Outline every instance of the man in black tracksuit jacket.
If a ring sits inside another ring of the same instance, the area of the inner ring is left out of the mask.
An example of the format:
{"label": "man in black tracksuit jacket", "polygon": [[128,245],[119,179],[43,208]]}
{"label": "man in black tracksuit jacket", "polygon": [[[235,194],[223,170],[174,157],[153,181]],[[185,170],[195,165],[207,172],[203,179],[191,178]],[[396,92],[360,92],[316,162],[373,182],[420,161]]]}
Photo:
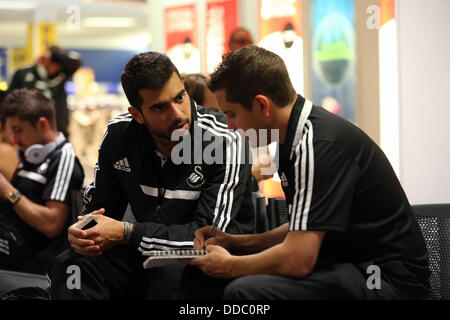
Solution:
{"label": "man in black tracksuit jacket", "polygon": [[[128,114],[118,116],[110,121],[99,151],[98,163],[95,168],[95,181],[86,189],[84,213],[95,212],[97,226],[83,231],[72,225],[69,229],[69,240],[73,247],[57,258],[49,273],[52,284],[51,289],[51,298],[99,299],[122,298],[219,298],[225,282],[207,277],[196,269],[179,264],[143,270],[141,252],[149,250],[166,250],[192,248],[195,229],[211,224],[223,203],[224,208],[217,228],[235,234],[254,233],[254,217],[251,196],[251,168],[248,160],[241,157],[249,152],[242,137],[227,130],[224,116],[197,105],[189,99],[177,70],[166,56],[152,51],[134,56],[127,65],[122,76],[122,83],[131,106]],[[122,219],[129,203],[136,220],[127,233]],[[68,268],[75,265],[79,267],[82,282],[77,284]],[[172,135],[176,129],[183,142],[171,141]]]}

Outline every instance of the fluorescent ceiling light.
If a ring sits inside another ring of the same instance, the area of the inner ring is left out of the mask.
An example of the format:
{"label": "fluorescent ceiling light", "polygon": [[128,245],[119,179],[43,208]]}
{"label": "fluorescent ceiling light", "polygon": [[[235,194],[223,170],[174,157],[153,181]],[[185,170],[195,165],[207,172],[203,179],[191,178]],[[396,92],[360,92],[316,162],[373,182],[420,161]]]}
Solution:
{"label": "fluorescent ceiling light", "polygon": [[124,28],[130,28],[136,26],[137,23],[135,19],[130,17],[87,17],[83,19],[83,26],[88,27],[103,27]]}
{"label": "fluorescent ceiling light", "polygon": [[15,0],[17,1],[0,1],[0,10],[28,10],[35,9],[36,7],[36,3],[29,1],[19,1]]}

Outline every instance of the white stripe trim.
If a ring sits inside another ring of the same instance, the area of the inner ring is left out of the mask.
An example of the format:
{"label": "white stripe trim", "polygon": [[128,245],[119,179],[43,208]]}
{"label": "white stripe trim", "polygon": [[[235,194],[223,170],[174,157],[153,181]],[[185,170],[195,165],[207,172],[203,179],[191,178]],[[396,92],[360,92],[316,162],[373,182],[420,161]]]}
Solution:
{"label": "white stripe trim", "polygon": [[154,243],[165,244],[169,246],[173,246],[177,247],[184,246],[193,246],[193,241],[172,241],[165,239],[153,238],[149,238],[144,236],[143,238],[142,236],[142,241],[148,243]]}
{"label": "white stripe trim", "polygon": [[18,176],[22,177],[38,182],[42,184],[46,184],[47,183],[47,179],[46,177],[36,173],[24,170],[20,170],[17,174]]}
{"label": "white stripe trim", "polygon": [[313,129],[311,121],[308,120],[306,123],[308,130],[308,181],[307,186],[306,201],[302,218],[301,225],[302,230],[307,230],[307,226],[308,216],[312,198],[314,178],[314,158],[313,135]]}
{"label": "white stripe trim", "polygon": [[71,178],[75,160],[75,155],[72,146],[68,143],[62,148],[62,152],[59,164],[55,182],[50,199],[61,201],[64,201]]}
{"label": "white stripe trim", "polygon": [[140,185],[142,191],[146,194],[150,196],[156,197],[160,196],[158,194],[158,188],[150,187],[151,186]]}
{"label": "white stripe trim", "polygon": [[201,191],[196,191],[176,190],[166,190],[164,194],[164,198],[169,199],[177,199],[192,200],[196,200],[200,197],[201,193]]}
{"label": "white stripe trim", "polygon": [[0,243],[0,248],[3,248],[9,250],[9,243],[4,244],[6,243]]}
{"label": "white stripe trim", "polygon": [[9,250],[6,250],[2,248],[0,248],[0,252],[1,252],[9,256],[10,254]]}
{"label": "white stripe trim", "polygon": [[292,160],[293,155],[297,146],[300,142],[301,139],[303,135],[303,129],[306,122],[309,116],[313,106],[312,102],[306,99],[305,100],[300,117],[298,123],[296,130],[296,134],[294,138],[291,150],[290,159]]}
{"label": "white stripe trim", "polygon": [[207,114],[203,114],[197,113],[198,119],[203,120],[212,120],[215,126],[220,127],[224,129],[228,129],[228,128],[227,124],[225,124],[217,120],[217,118],[213,115]]}
{"label": "white stripe trim", "polygon": [[52,191],[50,198],[52,199],[56,199],[56,196],[59,189],[59,186],[61,182],[61,178],[62,172],[64,169],[68,155],[66,145],[61,149],[61,155],[59,161],[57,172],[54,185]]}
{"label": "white stripe trim", "polygon": [[[224,182],[220,185],[218,195],[214,212],[214,218],[215,218],[222,203],[226,204],[225,205],[224,214],[220,219],[219,224],[219,229],[225,231],[226,228],[230,219],[231,212],[234,199],[232,197],[228,200],[228,194],[233,183],[229,181],[235,181],[236,179],[231,180],[232,174],[236,175],[237,170],[236,169],[237,161],[234,160],[230,161],[233,154],[235,158],[238,155],[236,151],[236,143],[241,137],[237,134],[221,128],[216,127],[215,129],[207,126],[203,123],[199,122],[198,125],[199,127],[209,131],[216,135],[221,135],[225,137],[230,141],[227,143],[226,156],[226,164]],[[215,125],[209,120],[203,120],[213,126]],[[232,166],[230,175],[230,165]],[[218,131],[224,132],[220,134]],[[226,202],[230,200],[230,204]],[[228,221],[225,224],[224,221]]]}
{"label": "white stripe trim", "polygon": [[[164,198],[167,199],[193,200],[198,200],[200,196],[202,191],[177,190],[172,190],[166,189],[164,193]],[[142,190],[144,194],[155,197],[158,197],[158,188],[142,185],[140,185],[141,189]]]}
{"label": "white stripe trim", "polygon": [[[313,132],[312,123],[308,120],[306,123],[305,134],[301,143],[296,149],[295,156],[296,156],[294,169],[295,173],[295,193],[293,199],[293,204],[291,214],[290,230],[307,230],[307,225],[312,196],[314,179],[314,159],[313,136]],[[306,182],[306,168],[308,164],[308,179]]]}

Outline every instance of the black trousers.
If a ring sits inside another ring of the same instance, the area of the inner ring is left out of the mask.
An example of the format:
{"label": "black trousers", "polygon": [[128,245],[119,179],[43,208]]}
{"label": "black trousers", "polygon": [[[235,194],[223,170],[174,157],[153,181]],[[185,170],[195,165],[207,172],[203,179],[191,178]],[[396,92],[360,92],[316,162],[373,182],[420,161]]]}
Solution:
{"label": "black trousers", "polygon": [[50,297],[54,300],[99,300],[124,299],[173,300],[177,299],[190,300],[216,300],[221,299],[225,287],[229,281],[205,276],[197,267],[175,264],[147,269],[143,269],[142,264],[143,260],[139,252],[126,246],[117,246],[104,252],[101,256],[90,257],[77,254],[70,248],[57,257],[47,273],[51,282]]}
{"label": "black trousers", "polygon": [[3,269],[17,271],[28,261],[34,257],[39,251],[31,246],[30,245],[16,228],[10,224],[8,220],[4,217],[2,212],[0,212],[0,269]]}
{"label": "black trousers", "polygon": [[292,277],[276,275],[259,275],[245,276],[232,281],[226,288],[224,294],[224,300],[315,300],[338,299],[362,299],[375,300],[384,299],[389,300],[406,298],[395,286],[385,279],[381,278],[381,284],[380,289],[376,289],[370,290],[367,285],[367,275],[363,274],[361,269],[350,263],[346,263],[315,270],[309,275],[303,278]]}

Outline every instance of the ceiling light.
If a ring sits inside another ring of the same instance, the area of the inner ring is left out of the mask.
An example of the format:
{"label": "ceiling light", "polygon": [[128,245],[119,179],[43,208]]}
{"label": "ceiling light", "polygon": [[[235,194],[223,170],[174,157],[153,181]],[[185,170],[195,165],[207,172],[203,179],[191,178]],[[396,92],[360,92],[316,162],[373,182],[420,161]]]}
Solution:
{"label": "ceiling light", "polygon": [[0,4],[0,10],[27,10],[36,9],[36,3],[29,1],[1,1]]}
{"label": "ceiling light", "polygon": [[83,19],[83,26],[86,27],[100,27],[125,28],[130,28],[135,27],[137,23],[135,19],[130,17],[87,17]]}

